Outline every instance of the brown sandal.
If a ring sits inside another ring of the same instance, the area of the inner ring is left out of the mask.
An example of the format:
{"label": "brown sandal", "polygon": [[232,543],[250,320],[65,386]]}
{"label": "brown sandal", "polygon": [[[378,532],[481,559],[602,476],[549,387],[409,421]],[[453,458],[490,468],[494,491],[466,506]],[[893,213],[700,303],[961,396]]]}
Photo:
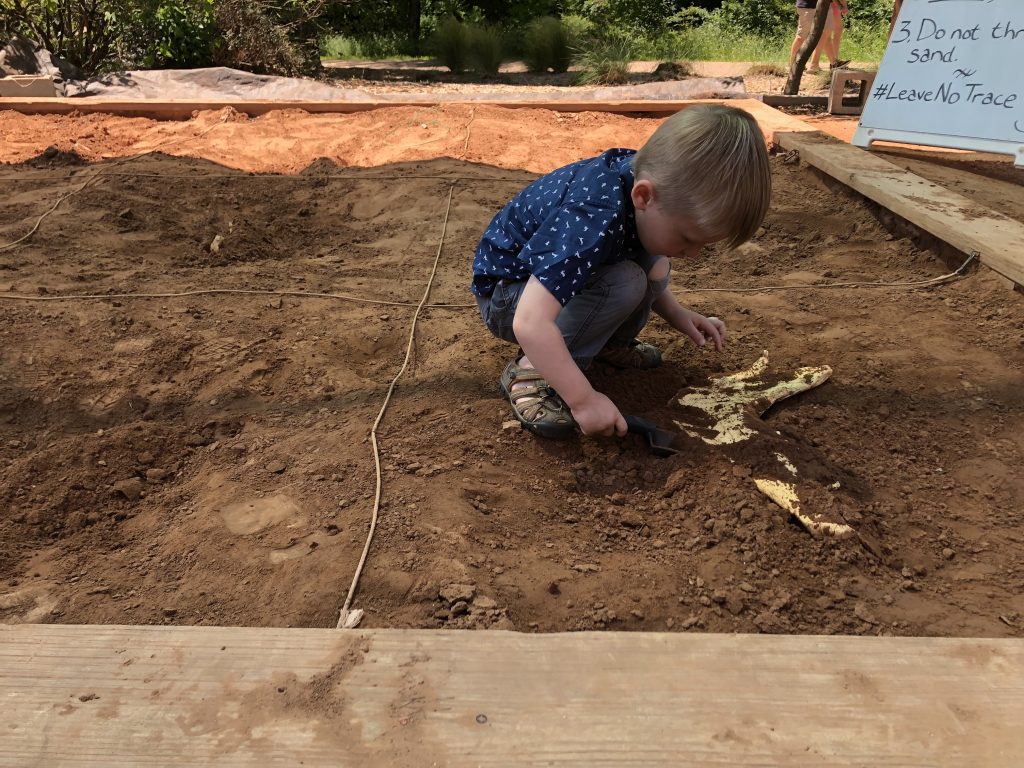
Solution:
{"label": "brown sandal", "polygon": [[[506,366],[499,381],[501,388],[510,401],[515,417],[523,427],[545,438],[558,439],[570,438],[574,433],[576,425],[569,408],[535,368],[520,368],[515,360]],[[513,391],[513,385],[526,384],[517,388]]]}

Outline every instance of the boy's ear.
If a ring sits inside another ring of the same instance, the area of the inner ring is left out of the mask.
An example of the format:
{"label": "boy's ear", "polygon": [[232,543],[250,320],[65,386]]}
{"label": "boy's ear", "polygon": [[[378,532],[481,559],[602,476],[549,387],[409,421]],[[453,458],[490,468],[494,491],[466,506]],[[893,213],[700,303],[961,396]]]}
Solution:
{"label": "boy's ear", "polygon": [[655,192],[653,183],[648,179],[640,179],[635,181],[631,194],[631,198],[636,210],[645,210],[648,206],[654,202]]}

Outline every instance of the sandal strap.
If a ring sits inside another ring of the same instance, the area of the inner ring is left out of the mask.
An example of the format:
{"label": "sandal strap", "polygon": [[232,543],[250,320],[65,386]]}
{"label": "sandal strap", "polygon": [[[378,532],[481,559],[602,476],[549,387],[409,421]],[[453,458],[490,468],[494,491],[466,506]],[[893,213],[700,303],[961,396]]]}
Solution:
{"label": "sandal strap", "polygon": [[567,407],[540,372],[532,368],[521,368],[511,362],[502,374],[501,383],[507,394],[516,417],[523,423],[537,424],[542,423],[570,427],[576,425]]}

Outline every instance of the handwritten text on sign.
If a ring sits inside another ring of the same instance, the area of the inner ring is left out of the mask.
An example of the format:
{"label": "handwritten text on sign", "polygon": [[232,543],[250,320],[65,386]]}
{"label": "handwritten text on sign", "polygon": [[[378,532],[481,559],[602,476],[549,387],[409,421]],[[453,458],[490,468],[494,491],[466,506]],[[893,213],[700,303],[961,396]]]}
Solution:
{"label": "handwritten text on sign", "polygon": [[903,6],[861,121],[862,127],[886,127],[904,130],[1016,142],[1024,140],[1024,3],[1020,0],[908,0]]}

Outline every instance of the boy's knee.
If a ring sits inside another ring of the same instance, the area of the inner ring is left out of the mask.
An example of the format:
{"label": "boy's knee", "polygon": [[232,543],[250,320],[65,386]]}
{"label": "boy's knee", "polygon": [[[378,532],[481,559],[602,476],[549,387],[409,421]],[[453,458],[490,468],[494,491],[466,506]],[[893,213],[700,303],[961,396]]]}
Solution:
{"label": "boy's knee", "polygon": [[644,299],[648,286],[648,276],[641,266],[632,260],[627,260],[614,265],[609,276],[613,282],[613,291],[623,302],[636,306]]}

